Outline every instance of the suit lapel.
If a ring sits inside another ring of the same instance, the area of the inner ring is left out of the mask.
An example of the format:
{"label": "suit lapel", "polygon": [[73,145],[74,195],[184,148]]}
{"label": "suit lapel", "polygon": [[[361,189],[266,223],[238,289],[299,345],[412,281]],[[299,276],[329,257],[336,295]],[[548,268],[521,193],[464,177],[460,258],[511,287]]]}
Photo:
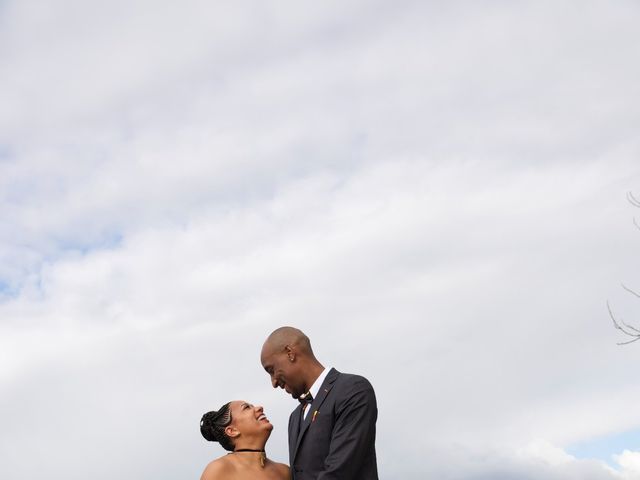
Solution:
{"label": "suit lapel", "polygon": [[[299,432],[293,453],[292,459],[292,465],[303,437],[313,420],[314,412],[319,411],[322,404],[326,398],[340,372],[332,368],[327,375],[319,390],[318,394],[309,407],[309,410],[304,420],[300,426]],[[299,412],[296,422],[300,422],[302,416]],[[299,406],[297,410],[302,410]]]}
{"label": "suit lapel", "polygon": [[299,406],[293,411],[292,415],[292,419],[289,434],[289,444],[290,460],[290,464],[293,465],[294,453],[294,448],[296,447],[297,441],[299,437],[300,426],[301,412],[301,405],[297,405]]}

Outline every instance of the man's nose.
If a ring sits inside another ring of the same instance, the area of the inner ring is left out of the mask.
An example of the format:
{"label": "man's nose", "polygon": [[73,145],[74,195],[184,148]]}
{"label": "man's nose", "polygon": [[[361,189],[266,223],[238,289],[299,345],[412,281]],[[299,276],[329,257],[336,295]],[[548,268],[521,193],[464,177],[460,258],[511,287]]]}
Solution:
{"label": "man's nose", "polygon": [[273,388],[277,388],[278,384],[277,380],[276,380],[275,376],[271,376],[271,380]]}

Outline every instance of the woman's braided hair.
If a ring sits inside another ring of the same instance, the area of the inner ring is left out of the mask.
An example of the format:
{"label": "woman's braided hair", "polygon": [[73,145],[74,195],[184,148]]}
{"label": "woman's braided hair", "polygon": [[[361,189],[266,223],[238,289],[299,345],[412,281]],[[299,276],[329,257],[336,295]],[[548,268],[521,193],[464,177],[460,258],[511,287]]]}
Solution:
{"label": "woman's braided hair", "polygon": [[200,423],[200,430],[202,435],[206,440],[211,441],[219,442],[224,449],[230,451],[234,451],[234,445],[232,440],[225,432],[225,428],[232,422],[230,403],[226,403],[217,411],[211,411],[204,414]]}

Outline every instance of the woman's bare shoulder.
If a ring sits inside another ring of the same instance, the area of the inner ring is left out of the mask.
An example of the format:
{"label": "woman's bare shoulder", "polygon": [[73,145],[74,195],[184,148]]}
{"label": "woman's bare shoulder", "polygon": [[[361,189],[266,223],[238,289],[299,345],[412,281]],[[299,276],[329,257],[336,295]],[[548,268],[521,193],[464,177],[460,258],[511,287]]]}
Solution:
{"label": "woman's bare shoulder", "polygon": [[233,465],[229,460],[227,456],[223,456],[209,463],[205,468],[201,476],[201,480],[217,480],[225,478],[233,469]]}
{"label": "woman's bare shoulder", "polygon": [[291,478],[290,473],[290,469],[288,465],[282,463],[278,463],[274,462],[274,467],[278,474],[283,480],[288,480]]}

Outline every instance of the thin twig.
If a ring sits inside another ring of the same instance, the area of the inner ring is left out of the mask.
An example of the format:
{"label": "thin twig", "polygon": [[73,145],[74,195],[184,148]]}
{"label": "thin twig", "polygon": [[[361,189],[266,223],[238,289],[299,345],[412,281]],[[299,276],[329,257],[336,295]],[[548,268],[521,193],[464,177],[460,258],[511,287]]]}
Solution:
{"label": "thin twig", "polygon": [[[607,300],[607,307],[609,315],[613,322],[615,328],[619,330],[626,335],[634,338],[631,340],[624,342],[618,342],[617,345],[625,345],[640,340],[640,329],[628,324],[621,318],[618,321],[612,311],[609,303]],[[630,191],[628,191],[626,196],[629,203],[636,207],[640,208],[640,200]],[[623,289],[632,294],[636,297],[640,299],[640,293],[637,292],[629,288],[623,284],[621,284]],[[640,223],[633,216],[633,223],[640,231]]]}
{"label": "thin twig", "polygon": [[624,332],[625,333],[624,331],[618,323],[611,309],[608,300],[606,304],[607,306],[608,312],[613,322],[615,328]]}
{"label": "thin twig", "polygon": [[628,324],[621,319],[621,323],[628,329],[632,330],[632,331],[637,332],[632,334],[634,335],[639,334],[640,336],[640,330],[637,328],[633,326]]}
{"label": "thin twig", "polygon": [[[628,336],[635,337],[634,341],[640,338],[640,330],[635,327],[630,325],[626,323],[623,319],[617,320],[611,309],[608,300],[607,302],[607,307],[609,315],[613,322],[615,328],[619,330]],[[626,343],[632,343],[630,342],[623,342]]]}
{"label": "thin twig", "polygon": [[640,298],[640,294],[631,289],[627,287],[623,284],[621,284],[622,288],[631,293],[637,297]]}
{"label": "thin twig", "polygon": [[640,340],[640,336],[637,337],[631,340],[624,342],[617,342],[617,345],[624,345],[632,343],[638,340]]}

